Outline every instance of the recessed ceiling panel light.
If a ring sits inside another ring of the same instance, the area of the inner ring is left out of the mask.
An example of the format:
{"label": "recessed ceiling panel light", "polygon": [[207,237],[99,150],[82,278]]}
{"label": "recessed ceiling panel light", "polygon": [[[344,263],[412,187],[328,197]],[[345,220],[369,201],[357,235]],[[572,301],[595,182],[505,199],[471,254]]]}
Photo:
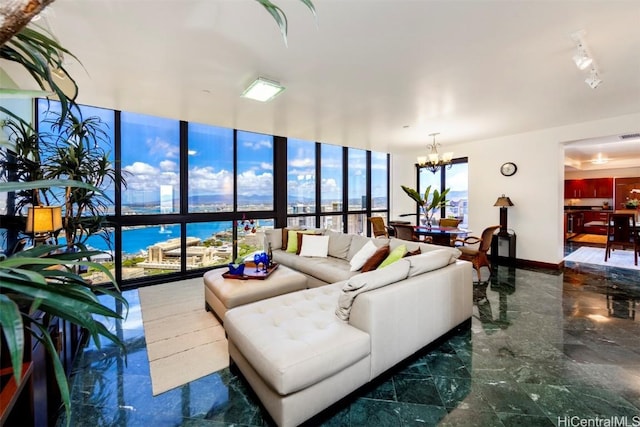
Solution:
{"label": "recessed ceiling panel light", "polygon": [[277,82],[260,77],[259,77],[247,87],[247,89],[243,92],[242,97],[264,102],[271,100],[284,90],[285,88]]}

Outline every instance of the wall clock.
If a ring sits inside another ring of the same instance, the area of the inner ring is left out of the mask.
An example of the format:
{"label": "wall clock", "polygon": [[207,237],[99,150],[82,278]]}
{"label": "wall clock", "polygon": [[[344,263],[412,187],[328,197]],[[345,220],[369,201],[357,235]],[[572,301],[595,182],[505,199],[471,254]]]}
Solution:
{"label": "wall clock", "polygon": [[505,176],[511,176],[515,174],[517,170],[517,167],[515,163],[511,162],[505,162],[500,168],[500,172]]}

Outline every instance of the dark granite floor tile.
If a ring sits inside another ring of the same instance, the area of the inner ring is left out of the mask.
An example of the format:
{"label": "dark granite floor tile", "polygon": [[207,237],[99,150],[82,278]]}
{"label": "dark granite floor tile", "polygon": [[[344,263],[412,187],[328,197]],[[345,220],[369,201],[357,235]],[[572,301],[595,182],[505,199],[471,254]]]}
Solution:
{"label": "dark granite floor tile", "polygon": [[398,402],[423,404],[438,406],[444,406],[443,402],[435,385],[433,378],[420,378],[408,375],[399,374],[393,377],[396,390],[396,394]]}
{"label": "dark granite floor tile", "polygon": [[504,425],[500,420],[496,413],[492,412],[479,411],[457,408],[446,415],[437,426],[446,427],[476,427],[480,426],[485,427],[503,427]]}
{"label": "dark granite floor tile", "polygon": [[380,401],[369,399],[358,399],[350,406],[350,427],[356,427],[385,426],[392,427],[396,426],[398,427],[402,426],[402,421],[399,413],[397,404],[385,401]]}
{"label": "dark granite floor tile", "polygon": [[493,409],[481,394],[478,387],[474,387],[473,383],[470,379],[466,379],[445,377],[434,377],[434,381],[446,408],[450,411],[459,408],[482,412],[493,412]]}
{"label": "dark granite floor tile", "polygon": [[504,413],[497,413],[498,417],[502,423],[506,427],[553,427],[554,423],[547,417],[533,416],[522,415],[518,414]]}
{"label": "dark granite floor tile", "polygon": [[426,356],[426,361],[432,375],[437,376],[442,376],[464,378],[469,378],[470,374],[463,361],[454,353],[432,353]]}
{"label": "dark granite floor tile", "polygon": [[[634,416],[640,416],[639,408],[636,407],[617,393],[607,389],[592,387],[579,387],[567,386],[568,390],[585,406],[595,415],[602,418],[618,416],[626,416],[630,418]],[[640,424],[640,417],[637,422]]]}
{"label": "dark granite floor tile", "polygon": [[422,405],[403,403],[398,406],[402,427],[414,427],[435,426],[439,424],[442,419],[446,417],[447,413],[446,408],[429,405]]}
{"label": "dark granite floor tile", "polygon": [[474,381],[474,385],[491,406],[496,413],[510,413],[537,416],[545,415],[527,393],[519,387],[519,385],[513,382],[497,381]]}
{"label": "dark granite floor tile", "polygon": [[524,390],[549,418],[554,419],[558,417],[580,417],[585,418],[594,415],[589,407],[583,403],[582,399],[576,399],[576,397],[566,386],[552,385],[530,384],[520,384]]}
{"label": "dark granite floor tile", "polygon": [[383,381],[376,381],[372,384],[364,389],[364,393],[362,397],[373,399],[382,400],[395,401],[397,400],[396,395],[394,382],[392,376]]}

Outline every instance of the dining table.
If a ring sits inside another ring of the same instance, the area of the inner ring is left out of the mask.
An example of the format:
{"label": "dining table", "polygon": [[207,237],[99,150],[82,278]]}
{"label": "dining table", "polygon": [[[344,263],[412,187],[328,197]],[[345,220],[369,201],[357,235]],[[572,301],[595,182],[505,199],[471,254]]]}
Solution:
{"label": "dining table", "polygon": [[427,236],[431,237],[433,245],[434,244],[445,246],[452,246],[452,240],[460,237],[464,237],[472,231],[470,230],[456,227],[438,226],[433,226],[429,227],[425,226],[415,226],[414,229],[415,234],[419,236]]}

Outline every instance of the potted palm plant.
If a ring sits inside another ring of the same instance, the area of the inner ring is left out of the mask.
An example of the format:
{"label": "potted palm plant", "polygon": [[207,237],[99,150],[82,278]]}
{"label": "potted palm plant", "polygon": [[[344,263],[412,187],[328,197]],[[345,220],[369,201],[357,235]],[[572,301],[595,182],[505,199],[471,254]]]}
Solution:
{"label": "potted palm plant", "polygon": [[446,197],[450,190],[449,187],[440,193],[435,187],[432,194],[431,191],[431,185],[427,186],[424,193],[424,196],[414,189],[403,185],[400,186],[408,196],[417,203],[425,220],[424,224],[430,227],[436,209],[438,209],[446,205]]}

